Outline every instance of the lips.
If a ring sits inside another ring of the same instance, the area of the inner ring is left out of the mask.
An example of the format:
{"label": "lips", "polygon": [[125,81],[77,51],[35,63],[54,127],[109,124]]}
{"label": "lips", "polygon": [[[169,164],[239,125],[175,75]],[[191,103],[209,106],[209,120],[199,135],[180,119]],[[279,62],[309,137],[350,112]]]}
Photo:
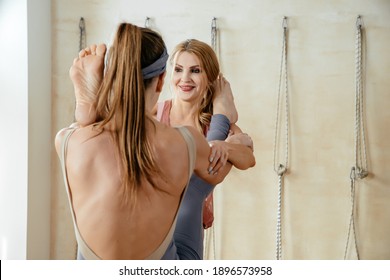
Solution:
{"label": "lips", "polygon": [[178,87],[182,90],[180,91],[187,92],[188,92],[194,89],[195,88],[194,86],[186,85],[182,85]]}

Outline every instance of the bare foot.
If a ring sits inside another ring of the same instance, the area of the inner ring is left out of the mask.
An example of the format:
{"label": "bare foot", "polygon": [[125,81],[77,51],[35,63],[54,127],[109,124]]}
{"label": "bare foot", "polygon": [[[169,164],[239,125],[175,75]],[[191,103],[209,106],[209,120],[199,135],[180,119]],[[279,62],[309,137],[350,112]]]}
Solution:
{"label": "bare foot", "polygon": [[77,122],[82,126],[88,125],[96,121],[96,108],[95,108],[97,97],[97,93],[102,81],[104,66],[104,58],[106,51],[106,46],[103,44],[97,46],[93,45],[79,52],[79,57],[74,60],[69,72],[74,88],[76,100],[76,104],[75,117]]}
{"label": "bare foot", "polygon": [[216,81],[216,93],[213,102],[213,114],[223,114],[229,119],[231,123],[236,123],[238,119],[238,114],[237,110],[235,106],[233,94],[229,83],[221,74]]}

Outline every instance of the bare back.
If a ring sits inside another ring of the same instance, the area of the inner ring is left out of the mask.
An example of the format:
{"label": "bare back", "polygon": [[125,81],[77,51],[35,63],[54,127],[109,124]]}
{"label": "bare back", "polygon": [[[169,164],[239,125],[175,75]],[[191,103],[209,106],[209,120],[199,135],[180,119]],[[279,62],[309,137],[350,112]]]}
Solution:
{"label": "bare back", "polygon": [[[108,129],[100,133],[91,126],[76,129],[69,139],[66,158],[67,175],[73,207],[80,234],[91,249],[102,259],[144,259],[154,251],[162,242],[170,229],[178,210],[180,200],[189,177],[189,160],[186,142],[177,130],[155,122],[155,130],[150,123],[148,127],[148,137],[153,148],[156,161],[164,176],[154,178],[157,189],[144,179],[141,184],[137,196],[137,202],[134,208],[123,205],[121,182],[121,165],[115,143]],[[63,131],[57,135],[56,144],[57,152],[60,152],[58,143],[62,142]]]}

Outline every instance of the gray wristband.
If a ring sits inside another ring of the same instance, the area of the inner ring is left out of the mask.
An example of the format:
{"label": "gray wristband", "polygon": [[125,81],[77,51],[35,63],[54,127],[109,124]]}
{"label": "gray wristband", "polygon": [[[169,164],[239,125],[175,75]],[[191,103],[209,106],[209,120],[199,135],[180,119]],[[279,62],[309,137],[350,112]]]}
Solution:
{"label": "gray wristband", "polygon": [[228,118],[225,115],[221,114],[214,114],[211,119],[209,131],[207,133],[207,141],[220,140],[225,140],[227,137],[229,133],[230,126],[230,122]]}

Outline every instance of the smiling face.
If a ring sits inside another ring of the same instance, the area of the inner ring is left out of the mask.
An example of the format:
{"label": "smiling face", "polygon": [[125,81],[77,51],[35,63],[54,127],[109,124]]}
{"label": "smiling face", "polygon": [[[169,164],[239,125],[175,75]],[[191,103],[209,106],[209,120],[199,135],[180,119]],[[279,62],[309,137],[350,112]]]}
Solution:
{"label": "smiling face", "polygon": [[207,85],[207,77],[205,72],[202,68],[199,60],[196,55],[186,51],[182,51],[177,53],[174,60],[173,70],[172,77],[172,86],[177,97],[184,101],[192,102],[196,103],[200,101],[206,93]]}

